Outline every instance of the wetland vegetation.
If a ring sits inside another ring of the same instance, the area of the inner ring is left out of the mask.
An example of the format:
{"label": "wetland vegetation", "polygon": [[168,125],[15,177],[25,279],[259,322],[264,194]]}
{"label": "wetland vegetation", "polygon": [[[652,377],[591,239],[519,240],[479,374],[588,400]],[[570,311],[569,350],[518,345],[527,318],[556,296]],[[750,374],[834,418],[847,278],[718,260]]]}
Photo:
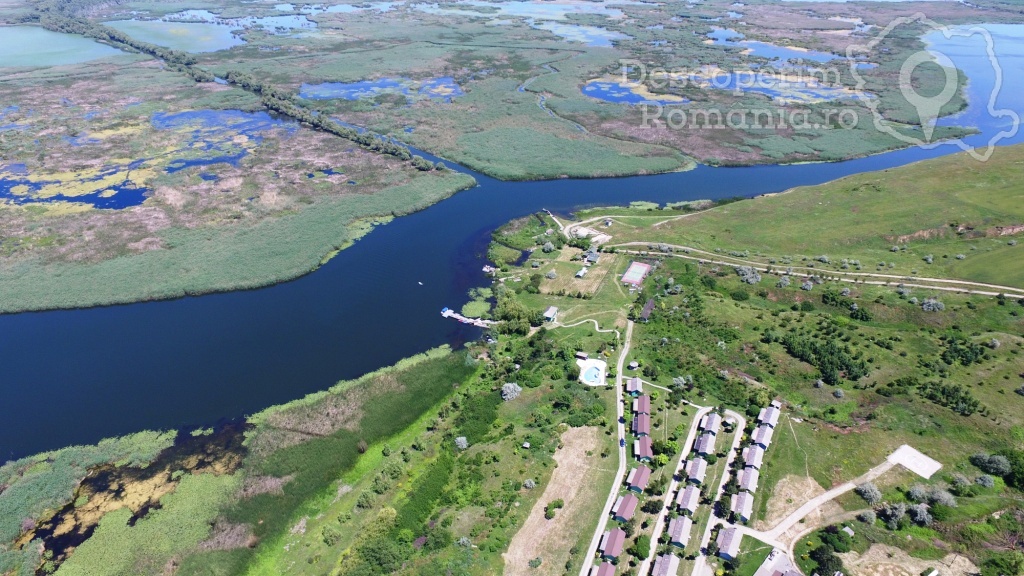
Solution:
{"label": "wetland vegetation", "polygon": [[[598,209],[577,215],[612,237],[583,279],[561,271],[578,269],[588,241],[557,238],[558,223],[544,213],[518,220],[495,232],[490,252],[499,268],[494,284],[472,295],[494,309],[480,312],[501,322],[492,335],[456,352],[445,348],[247,418],[245,425],[177,435],[152,433],[17,460],[0,468],[0,508],[9,512],[0,566],[8,573],[154,573],[169,566],[179,574],[279,573],[291,566],[344,574],[409,573],[489,574],[549,566],[553,572],[578,571],[604,496],[612,486],[616,445],[613,390],[579,384],[576,351],[611,360],[622,346],[621,333],[649,299],[655,303],[648,321],[635,324],[630,355],[645,381],[666,389],[652,391],[653,478],[636,519],[623,525],[630,537],[620,567],[630,574],[649,547],[651,526],[694,405],[728,407],[751,414],[775,397],[785,402],[786,415],[766,460],[752,524],[778,505],[770,496],[794,477],[828,488],[862,474],[903,442],[941,461],[943,471],[919,486],[904,475],[886,476],[868,503],[853,493],[839,501],[843,509],[870,519],[850,522],[857,536],[849,541],[832,529],[808,536],[796,546],[802,567],[873,566],[880,546],[916,565],[959,554],[986,574],[1016,565],[1024,458],[1024,425],[1019,375],[1024,372],[1024,299],[840,281],[823,274],[718,264],[669,247],[675,222],[703,221],[704,233],[719,235],[746,222],[745,211],[781,200],[820,207],[817,198],[842,182],[754,200]],[[960,170],[955,158],[873,175],[875,189],[861,188],[854,204],[867,207],[919,171]],[[972,205],[997,222],[1016,219],[1013,186],[993,189],[988,201]],[[915,223],[896,214],[871,218],[862,226],[864,237],[888,234]],[[636,258],[655,267],[639,291],[628,291],[617,279]],[[779,227],[799,227],[804,214],[780,209],[774,218]],[[786,241],[766,239],[758,257],[785,254]],[[630,234],[650,240],[642,254],[625,254]],[[89,536],[70,550],[59,525]],[[575,526],[540,544],[528,536],[567,525]],[[539,314],[550,305],[559,307],[559,325],[544,324]],[[721,566],[729,573],[751,573],[754,560]],[[958,200],[936,184],[936,198],[955,209]],[[848,246],[851,262],[871,247],[866,241]],[[563,485],[563,466],[586,479]],[[110,498],[102,487],[117,485],[130,497]],[[751,543],[750,558],[762,559],[765,551]],[[928,515],[906,510],[924,501]],[[943,307],[921,305],[935,296]],[[977,250],[980,261],[999,256]],[[888,526],[896,507],[905,513]]]}

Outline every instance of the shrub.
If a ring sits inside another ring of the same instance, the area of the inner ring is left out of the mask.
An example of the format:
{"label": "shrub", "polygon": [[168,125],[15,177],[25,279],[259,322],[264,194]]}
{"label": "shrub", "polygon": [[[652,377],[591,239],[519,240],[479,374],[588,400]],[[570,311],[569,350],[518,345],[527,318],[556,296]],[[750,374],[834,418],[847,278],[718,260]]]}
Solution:
{"label": "shrub", "polygon": [[858,515],[858,519],[863,523],[873,525],[878,517],[874,511],[875,510],[866,510]]}
{"label": "shrub", "polygon": [[533,559],[531,559],[528,563],[529,567],[534,569],[539,568],[542,564],[542,559],[541,557],[537,557]]}
{"label": "shrub", "polygon": [[737,289],[730,293],[731,298],[736,301],[744,301],[749,300],[750,296],[746,290],[741,289]]}
{"label": "shrub", "polygon": [[789,277],[787,276],[781,276],[776,285],[777,287],[781,288],[785,288],[789,286],[791,281]]}
{"label": "shrub", "polygon": [[501,391],[502,399],[507,402],[519,397],[523,389],[516,383],[509,383],[503,384]]}
{"label": "shrub", "polygon": [[943,303],[934,297],[930,297],[925,299],[921,306],[922,310],[929,312],[939,312],[943,311],[945,307]]}
{"label": "shrub", "polygon": [[328,546],[333,547],[340,539],[342,534],[338,529],[331,525],[325,525],[322,530],[322,538],[324,543]]}
{"label": "shrub", "polygon": [[929,526],[933,523],[933,518],[929,511],[928,505],[924,503],[920,503],[909,507],[908,510],[909,515],[912,521],[922,526]]}
{"label": "shrub", "polygon": [[527,489],[532,489],[536,487],[536,483],[532,478],[524,481],[523,486]]}
{"label": "shrub", "polygon": [[557,510],[564,507],[564,501],[561,499],[557,499],[550,502],[545,508],[545,518],[549,520],[554,518]]}
{"label": "shrub", "polygon": [[999,455],[994,455],[976,454],[970,458],[970,462],[983,471],[989,474],[1002,477],[1008,475],[1011,471],[1011,465],[1009,461],[1005,456]]}
{"label": "shrub", "polygon": [[994,487],[995,483],[993,477],[989,475],[981,475],[976,480],[976,484],[982,487],[986,488],[990,488]]}
{"label": "shrub", "polygon": [[879,503],[882,499],[882,492],[872,483],[868,482],[860,485],[856,488],[856,493],[864,499],[868,504],[873,505]]}
{"label": "shrub", "polygon": [[739,275],[742,281],[748,284],[756,284],[760,282],[762,278],[758,271],[749,266],[741,266],[735,268],[736,273]]}

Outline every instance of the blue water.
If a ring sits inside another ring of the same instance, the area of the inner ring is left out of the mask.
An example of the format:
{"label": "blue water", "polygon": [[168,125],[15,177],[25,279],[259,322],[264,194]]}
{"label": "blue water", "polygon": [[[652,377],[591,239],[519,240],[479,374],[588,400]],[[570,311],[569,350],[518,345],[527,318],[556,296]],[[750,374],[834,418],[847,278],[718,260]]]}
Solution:
{"label": "blue water", "polygon": [[[958,151],[952,144],[932,149],[913,148],[840,163],[738,168],[699,167],[691,172],[629,178],[505,183],[474,173],[480,185],[415,214],[395,219],[341,252],[318,271],[291,282],[262,289],[104,308],[0,316],[0,364],[5,368],[2,389],[5,411],[0,423],[0,459],[144,429],[207,425],[223,418],[239,416],[325,388],[340,379],[351,378],[445,342],[457,344],[478,335],[476,329],[441,317],[437,311],[445,306],[458,308],[468,300],[466,291],[487,281],[481,272],[491,231],[509,220],[546,208],[564,214],[584,206],[619,205],[642,199],[662,203],[693,199],[751,196],[819,183],[862,172],[889,168]],[[952,58],[973,80],[972,93],[984,91],[985,76],[977,72],[989,63],[972,52]],[[1018,110],[1024,109],[1024,74],[1009,74],[1003,97]],[[1003,123],[977,115],[980,134],[965,141],[983,147]],[[1002,144],[1024,142],[1020,133]],[[40,425],[41,418],[61,426]]]}
{"label": "blue water", "polygon": [[712,39],[714,45],[740,48],[745,50],[749,50],[751,55],[765,58],[782,62],[792,62],[798,60],[806,60],[821,63],[828,62],[840,58],[837,54],[807,50],[801,50],[779,46],[765,42],[744,40],[745,36],[731,29],[721,28],[716,28],[707,36]]}
{"label": "blue water", "polygon": [[584,372],[583,377],[584,381],[590,383],[596,383],[600,381],[601,374],[601,370],[596,367],[590,367]]}
{"label": "blue water", "polygon": [[641,104],[661,104],[666,105],[679,104],[687,102],[668,98],[646,97],[636,93],[616,82],[602,81],[589,81],[582,89],[584,95],[610,102],[634,105]]}
{"label": "blue water", "polygon": [[336,99],[349,100],[370,99],[382,94],[399,94],[411,97],[414,93],[422,97],[450,102],[453,97],[463,96],[464,92],[452,77],[441,77],[421,81],[417,81],[406,78],[386,78],[346,83],[330,82],[315,84],[303,83],[300,87],[299,96],[306,99],[319,100]]}
{"label": "blue water", "polygon": [[[205,153],[200,157],[172,159],[164,168],[167,173],[173,173],[192,167],[226,163],[237,167],[249,151],[233,142],[236,136],[243,135],[256,144],[261,142],[265,131],[276,128],[292,133],[298,128],[296,122],[276,118],[265,112],[252,113],[235,110],[200,110],[175,113],[155,113],[150,121],[157,130],[189,130],[189,138],[184,147],[175,153],[194,154],[197,150]],[[90,194],[68,196],[61,194],[41,197],[37,194],[45,187],[59,184],[60,182],[29,178],[29,172],[24,164],[12,164],[6,166],[0,165],[0,200],[16,204],[47,203],[59,201],[85,204],[102,209],[123,209],[143,203],[150,192],[139,183],[127,179],[121,182]],[[77,183],[97,182],[116,173],[138,169],[152,160],[138,159],[126,165],[109,165],[91,177],[77,179]],[[85,135],[73,137],[67,136],[63,139],[73,146],[82,146],[100,142]],[[14,188],[28,188],[24,193],[15,193]]]}

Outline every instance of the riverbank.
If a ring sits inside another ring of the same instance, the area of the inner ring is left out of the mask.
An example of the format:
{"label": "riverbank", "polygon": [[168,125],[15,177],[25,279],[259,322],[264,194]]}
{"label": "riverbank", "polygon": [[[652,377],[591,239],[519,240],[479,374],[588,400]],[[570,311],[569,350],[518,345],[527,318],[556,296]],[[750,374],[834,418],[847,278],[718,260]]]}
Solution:
{"label": "riverbank", "polygon": [[25,261],[0,267],[1,312],[7,313],[51,309],[85,308],[258,288],[290,280],[316,270],[331,256],[351,245],[379,224],[391,218],[423,209],[475,184],[472,177],[451,171],[418,177],[408,184],[384,189],[371,195],[351,195],[321,198],[293,213],[264,220],[255,224],[228,224],[212,228],[170,228],[158,233],[163,248],[92,263],[52,262],[48,263]]}

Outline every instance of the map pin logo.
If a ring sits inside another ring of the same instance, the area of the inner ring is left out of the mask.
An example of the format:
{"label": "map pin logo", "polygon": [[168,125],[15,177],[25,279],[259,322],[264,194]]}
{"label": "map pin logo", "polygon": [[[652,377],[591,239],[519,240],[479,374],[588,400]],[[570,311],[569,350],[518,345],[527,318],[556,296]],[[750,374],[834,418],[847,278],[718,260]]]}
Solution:
{"label": "map pin logo", "polygon": [[[936,52],[919,51],[909,57],[901,67],[899,77],[899,84],[901,92],[906,100],[916,109],[926,141],[930,142],[941,108],[952,100],[959,87],[959,78],[955,65],[946,55]],[[942,91],[933,96],[923,96],[912,86],[912,74],[917,67],[926,63],[932,63],[940,65],[945,73],[945,80]]]}

